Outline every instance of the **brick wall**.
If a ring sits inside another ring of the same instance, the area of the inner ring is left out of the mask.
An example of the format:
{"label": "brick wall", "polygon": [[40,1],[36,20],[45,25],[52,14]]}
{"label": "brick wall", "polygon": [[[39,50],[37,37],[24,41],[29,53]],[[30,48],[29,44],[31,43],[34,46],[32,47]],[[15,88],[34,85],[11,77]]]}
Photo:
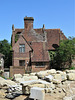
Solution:
{"label": "brick wall", "polygon": [[35,63],[32,63],[32,72],[37,72],[45,70],[50,69],[49,64],[49,62],[48,62],[44,65],[46,66],[36,66]]}
{"label": "brick wall", "polygon": [[33,28],[33,21],[34,21],[33,17],[25,17],[24,20],[24,27],[25,31],[28,31]]}
{"label": "brick wall", "polygon": [[10,66],[10,77],[13,77],[14,74],[23,74],[21,75],[25,74],[25,67],[23,66]]}
{"label": "brick wall", "polygon": [[[14,53],[13,51],[13,56],[12,65],[15,67],[10,67],[10,76],[13,76],[13,74],[19,74],[17,73],[24,74],[25,73],[25,69],[27,66],[27,62],[29,62],[30,57],[29,56],[29,52],[31,49],[25,40],[21,35],[19,39],[13,47]],[[19,44],[25,44],[25,53],[19,53]],[[19,60],[25,60],[25,66],[24,67],[20,66],[19,65]],[[18,66],[20,67],[17,67]]]}
{"label": "brick wall", "polygon": [[[25,60],[25,64],[28,60],[29,62],[30,57],[29,59],[29,52],[31,49],[27,43],[22,36],[21,36],[13,48],[14,52],[13,53],[13,66],[19,66],[19,60]],[[25,53],[19,53],[19,44],[25,44]]]}

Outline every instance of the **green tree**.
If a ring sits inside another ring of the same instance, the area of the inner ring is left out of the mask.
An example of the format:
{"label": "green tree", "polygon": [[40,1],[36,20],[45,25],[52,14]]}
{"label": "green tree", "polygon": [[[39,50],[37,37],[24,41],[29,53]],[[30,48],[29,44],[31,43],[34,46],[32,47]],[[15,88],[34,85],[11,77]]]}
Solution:
{"label": "green tree", "polygon": [[75,38],[73,37],[69,37],[69,39],[60,41],[60,45],[59,46],[56,50],[56,56],[54,57],[55,63],[55,64],[61,68],[63,68],[63,67],[68,65],[70,68],[72,65],[72,59],[75,59]]}
{"label": "green tree", "polygon": [[4,54],[5,56],[4,60],[5,60],[4,66],[7,67],[9,67],[12,63],[12,53],[10,49],[11,49],[11,44],[9,43],[8,42],[5,38],[4,40],[0,41],[0,53]]}

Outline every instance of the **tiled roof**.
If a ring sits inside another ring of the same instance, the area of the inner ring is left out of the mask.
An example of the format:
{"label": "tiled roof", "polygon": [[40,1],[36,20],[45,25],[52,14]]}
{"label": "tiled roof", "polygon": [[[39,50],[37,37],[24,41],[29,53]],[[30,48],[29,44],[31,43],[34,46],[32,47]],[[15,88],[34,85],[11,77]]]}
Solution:
{"label": "tiled roof", "polygon": [[25,33],[24,31],[23,35],[27,40],[28,41],[38,42],[42,42],[43,40],[43,36],[42,35],[37,33],[34,29],[30,29],[32,30],[28,31],[28,33]]}
{"label": "tiled roof", "polygon": [[52,46],[56,44],[59,45],[60,37],[60,29],[43,29],[45,30],[41,29],[34,29],[37,33],[42,34],[44,34],[44,32],[48,34],[46,34],[47,42],[47,49],[50,50],[54,50],[56,49]]}
{"label": "tiled roof", "polygon": [[49,61],[49,57],[48,52],[46,49],[46,43],[44,42],[34,42],[32,43],[33,53],[32,62],[40,62],[38,61],[42,62],[40,61],[46,62],[44,61]]}
{"label": "tiled roof", "polygon": [[48,50],[53,50],[56,49],[52,46],[56,44],[59,45],[60,37],[60,29],[47,29],[45,30],[47,33],[47,40],[48,46]]}
{"label": "tiled roof", "polygon": [[16,33],[21,32],[25,29],[15,29],[16,30],[12,33],[14,34],[18,34]]}
{"label": "tiled roof", "polygon": [[43,33],[43,29],[41,28],[39,29],[34,29],[36,32],[40,34]]}
{"label": "tiled roof", "polygon": [[[61,33],[63,32],[60,31],[60,29],[45,29],[41,28],[39,29],[32,29],[27,32],[23,29],[15,29],[16,32],[21,32],[28,43],[31,42],[31,46],[33,50],[33,56],[31,60],[33,61],[31,62],[35,62],[36,60],[36,62],[41,61],[49,61],[49,57],[48,50],[54,50],[56,49],[54,48],[59,46],[59,42],[61,38],[62,35],[62,39],[64,37],[66,39],[65,35]],[[46,41],[43,40],[43,38],[44,36]]]}

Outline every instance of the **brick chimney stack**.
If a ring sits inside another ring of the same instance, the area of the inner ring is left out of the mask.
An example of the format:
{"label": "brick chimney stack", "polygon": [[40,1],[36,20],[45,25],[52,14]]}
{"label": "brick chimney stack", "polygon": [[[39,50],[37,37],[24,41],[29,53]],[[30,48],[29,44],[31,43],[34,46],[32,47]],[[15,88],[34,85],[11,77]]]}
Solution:
{"label": "brick chimney stack", "polygon": [[24,17],[24,27],[26,31],[28,31],[33,28],[33,24],[34,18],[32,17],[26,17],[28,16]]}

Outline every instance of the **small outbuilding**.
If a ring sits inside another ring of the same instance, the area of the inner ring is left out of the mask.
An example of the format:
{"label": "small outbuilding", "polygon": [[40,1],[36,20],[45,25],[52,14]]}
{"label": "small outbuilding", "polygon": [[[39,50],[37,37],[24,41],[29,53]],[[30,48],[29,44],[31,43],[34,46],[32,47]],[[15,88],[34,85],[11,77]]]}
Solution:
{"label": "small outbuilding", "polygon": [[4,57],[5,57],[1,52],[0,55],[0,73],[3,73],[4,71]]}

